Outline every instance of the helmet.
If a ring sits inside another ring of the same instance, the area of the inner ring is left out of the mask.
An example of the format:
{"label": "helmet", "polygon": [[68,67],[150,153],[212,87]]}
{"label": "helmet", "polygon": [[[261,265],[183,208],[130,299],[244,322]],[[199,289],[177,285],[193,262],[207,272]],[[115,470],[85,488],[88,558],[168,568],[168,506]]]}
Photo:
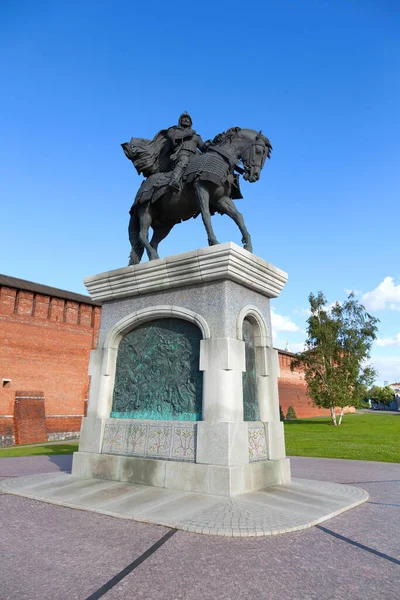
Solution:
{"label": "helmet", "polygon": [[181,124],[181,121],[183,117],[184,117],[188,118],[190,122],[190,126],[192,126],[192,120],[188,112],[186,111],[180,115],[179,120],[179,124]]}

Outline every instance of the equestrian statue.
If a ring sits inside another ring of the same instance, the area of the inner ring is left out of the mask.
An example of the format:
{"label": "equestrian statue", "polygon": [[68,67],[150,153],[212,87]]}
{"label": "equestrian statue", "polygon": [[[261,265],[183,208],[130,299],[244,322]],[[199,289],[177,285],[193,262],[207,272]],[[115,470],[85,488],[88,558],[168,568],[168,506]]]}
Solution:
{"label": "equestrian statue", "polygon": [[[258,181],[266,159],[270,157],[272,147],[268,138],[256,130],[234,127],[205,142],[192,128],[192,119],[186,111],[180,116],[178,124],[156,134],[153,140],[134,138],[121,145],[126,157],[131,160],[138,173],[146,178],[140,186],[130,212],[129,237],[132,248],[129,265],[139,264],[145,249],[150,260],[159,258],[157,251],[159,244],[176,224],[201,214],[210,246],[218,244],[211,223],[211,216],[217,212],[231,217],[237,225],[242,235],[242,242],[245,249],[252,252],[251,238],[241,214],[232,200],[243,198],[239,185],[240,174],[249,182]],[[150,242],[148,235],[150,226],[154,230]]]}

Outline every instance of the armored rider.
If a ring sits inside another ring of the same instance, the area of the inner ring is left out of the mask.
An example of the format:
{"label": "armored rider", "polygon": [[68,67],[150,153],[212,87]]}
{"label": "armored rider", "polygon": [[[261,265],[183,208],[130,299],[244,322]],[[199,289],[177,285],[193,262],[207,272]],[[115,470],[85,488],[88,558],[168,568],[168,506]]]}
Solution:
{"label": "armored rider", "polygon": [[204,147],[204,143],[201,137],[192,128],[192,119],[188,113],[184,112],[179,118],[178,125],[171,127],[167,130],[167,134],[172,146],[172,153],[170,157],[174,165],[169,183],[169,187],[180,190],[180,184],[183,173],[189,162],[199,148],[200,152]]}

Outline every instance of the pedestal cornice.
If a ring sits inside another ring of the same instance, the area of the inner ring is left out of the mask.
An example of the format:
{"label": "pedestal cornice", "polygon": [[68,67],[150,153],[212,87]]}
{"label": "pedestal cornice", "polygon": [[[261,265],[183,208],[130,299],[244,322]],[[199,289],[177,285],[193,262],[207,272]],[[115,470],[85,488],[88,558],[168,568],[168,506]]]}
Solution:
{"label": "pedestal cornice", "polygon": [[84,282],[92,298],[97,301],[107,301],[175,288],[196,285],[206,282],[221,280],[228,280],[236,282],[269,298],[278,297],[287,280],[287,273],[231,242],[209,247],[107,272],[85,278]]}

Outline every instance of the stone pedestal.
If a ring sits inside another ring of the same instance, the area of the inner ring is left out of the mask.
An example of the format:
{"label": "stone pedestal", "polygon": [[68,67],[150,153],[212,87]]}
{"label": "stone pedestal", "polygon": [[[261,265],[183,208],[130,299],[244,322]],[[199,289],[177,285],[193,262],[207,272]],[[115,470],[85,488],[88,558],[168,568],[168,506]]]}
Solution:
{"label": "stone pedestal", "polygon": [[[278,296],[287,279],[286,273],[232,243],[220,245],[124,268],[86,278],[85,283],[93,299],[103,301],[98,349],[91,353],[90,368],[91,382],[87,417],[83,419],[79,451],[73,456],[73,476],[98,477],[204,493],[231,496],[290,481],[290,467],[285,455],[283,427],[279,420],[278,378],[278,357],[272,346],[269,300]],[[197,327],[201,336],[198,368],[202,374],[202,420],[182,420],[179,415],[173,420],[111,417],[117,360],[120,343],[129,332],[141,325],[165,318],[189,321]],[[249,406],[258,419],[246,420],[243,396],[243,377],[249,357],[248,352],[253,357],[252,386],[257,405]],[[251,342],[244,342],[244,321],[251,330]]]}

